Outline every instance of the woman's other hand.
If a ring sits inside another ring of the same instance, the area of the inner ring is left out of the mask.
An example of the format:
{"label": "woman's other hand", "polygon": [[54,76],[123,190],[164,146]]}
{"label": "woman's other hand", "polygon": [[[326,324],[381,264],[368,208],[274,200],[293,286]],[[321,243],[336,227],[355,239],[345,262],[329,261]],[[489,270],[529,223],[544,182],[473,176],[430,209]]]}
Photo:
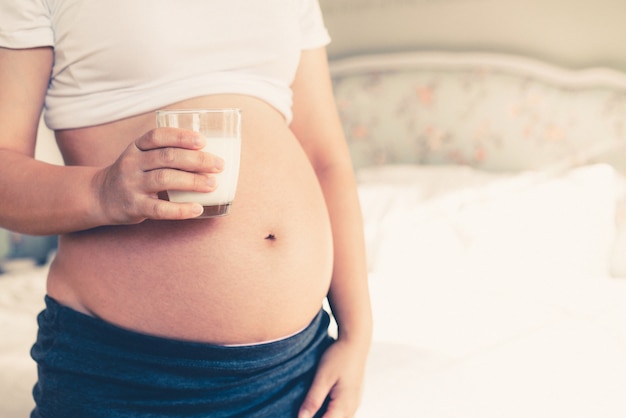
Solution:
{"label": "woman's other hand", "polygon": [[367,351],[362,344],[357,344],[339,339],[328,348],[324,354],[318,367],[313,383],[299,412],[298,418],[313,418],[324,403],[328,400],[328,406],[323,418],[349,418],[355,415],[361,400]]}

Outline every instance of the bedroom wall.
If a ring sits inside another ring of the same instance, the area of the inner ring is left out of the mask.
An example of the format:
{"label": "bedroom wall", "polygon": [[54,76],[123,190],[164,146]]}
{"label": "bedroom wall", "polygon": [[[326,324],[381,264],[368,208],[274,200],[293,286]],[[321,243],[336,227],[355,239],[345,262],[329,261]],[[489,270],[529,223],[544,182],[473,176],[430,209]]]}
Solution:
{"label": "bedroom wall", "polygon": [[626,1],[622,0],[320,0],[325,16],[327,26],[333,38],[329,51],[331,58],[346,56],[367,52],[396,51],[419,48],[428,50],[467,51],[474,50],[511,53],[525,55],[568,67],[607,66],[626,71],[626,26],[623,21],[626,16]]}

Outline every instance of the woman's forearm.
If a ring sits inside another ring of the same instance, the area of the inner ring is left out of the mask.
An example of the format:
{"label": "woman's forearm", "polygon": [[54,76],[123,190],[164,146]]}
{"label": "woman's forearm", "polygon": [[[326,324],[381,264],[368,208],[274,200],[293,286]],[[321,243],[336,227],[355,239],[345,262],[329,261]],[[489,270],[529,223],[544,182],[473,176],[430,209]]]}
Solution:
{"label": "woman's forearm", "polygon": [[93,179],[98,169],[93,167],[67,167],[53,165],[32,159],[32,157],[11,150],[0,150],[0,226],[17,232],[34,235],[50,235],[76,231],[99,226],[96,200],[93,188]]}
{"label": "woman's forearm", "polygon": [[361,343],[366,350],[371,340],[372,328],[372,317],[369,292],[362,217],[353,174],[351,167],[331,167],[318,174],[325,196],[332,225],[334,244],[334,263],[333,276],[329,296],[329,301],[339,328],[339,337]]}

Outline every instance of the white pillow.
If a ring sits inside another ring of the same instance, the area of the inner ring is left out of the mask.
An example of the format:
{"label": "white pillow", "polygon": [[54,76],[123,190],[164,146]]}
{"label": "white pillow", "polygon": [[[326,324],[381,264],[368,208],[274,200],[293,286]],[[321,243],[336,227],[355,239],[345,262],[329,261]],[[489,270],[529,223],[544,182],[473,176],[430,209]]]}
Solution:
{"label": "white pillow", "polygon": [[597,164],[574,169],[563,173],[525,172],[514,174],[495,174],[461,166],[392,166],[363,169],[358,173],[359,190],[364,217],[370,271],[395,274],[399,272],[432,277],[455,273],[527,276],[551,274],[572,275],[608,275],[608,260],[614,234],[615,197],[614,186],[614,171],[609,165]]}
{"label": "white pillow", "polygon": [[615,218],[616,222],[616,236],[612,248],[610,264],[610,269],[612,276],[622,278],[626,277],[626,176],[616,172],[616,214]]}

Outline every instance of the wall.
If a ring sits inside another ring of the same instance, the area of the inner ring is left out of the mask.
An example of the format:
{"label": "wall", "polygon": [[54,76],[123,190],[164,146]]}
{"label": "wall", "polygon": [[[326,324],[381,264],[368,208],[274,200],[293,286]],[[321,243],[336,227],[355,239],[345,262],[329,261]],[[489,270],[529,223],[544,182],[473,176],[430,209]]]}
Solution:
{"label": "wall", "polygon": [[320,0],[333,41],[329,49],[330,57],[339,57],[366,52],[397,51],[416,48],[430,50],[470,50],[503,52],[525,55],[573,68],[592,66],[607,66],[626,71],[626,0]]}

